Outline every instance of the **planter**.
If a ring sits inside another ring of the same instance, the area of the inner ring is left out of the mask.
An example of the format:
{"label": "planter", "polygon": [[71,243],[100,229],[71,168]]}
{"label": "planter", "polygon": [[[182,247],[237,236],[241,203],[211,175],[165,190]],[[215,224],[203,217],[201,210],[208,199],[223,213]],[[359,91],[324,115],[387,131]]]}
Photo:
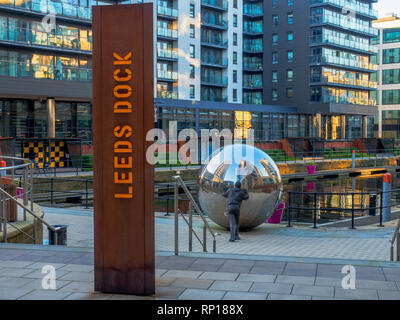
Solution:
{"label": "planter", "polygon": [[316,165],[307,165],[307,170],[309,172],[307,173],[311,175],[315,173]]}

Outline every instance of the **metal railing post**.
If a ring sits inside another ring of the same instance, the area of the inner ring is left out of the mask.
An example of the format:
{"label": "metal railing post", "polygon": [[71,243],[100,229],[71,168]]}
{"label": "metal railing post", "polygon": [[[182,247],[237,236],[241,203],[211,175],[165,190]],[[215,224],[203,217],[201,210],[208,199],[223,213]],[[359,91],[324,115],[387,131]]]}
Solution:
{"label": "metal railing post", "polygon": [[383,191],[381,191],[380,196],[380,219],[379,226],[382,227],[383,227]]}
{"label": "metal railing post", "polygon": [[191,203],[189,203],[189,252],[193,251],[192,250],[192,241],[193,223],[193,207]]}
{"label": "metal railing post", "polygon": [[314,215],[313,219],[314,217],[313,221],[314,219],[314,224],[313,228],[315,228],[316,230],[317,226],[317,193],[314,193]]}
{"label": "metal railing post", "polygon": [[352,194],[352,212],[351,229],[355,229],[354,222],[354,216],[355,212],[354,207],[354,191]]}
{"label": "metal railing post", "polygon": [[203,228],[203,252],[207,252],[207,235],[206,230],[207,232],[206,226],[204,223]]}
{"label": "metal railing post", "polygon": [[291,224],[291,193],[289,190],[288,195],[288,211],[287,209],[288,213],[288,223],[287,227],[292,227]]}
{"label": "metal railing post", "polygon": [[397,261],[400,261],[400,233],[398,233],[397,238]]}
{"label": "metal railing post", "polygon": [[86,192],[85,197],[85,207],[87,210],[88,206],[88,180],[85,180],[85,194]]}
{"label": "metal railing post", "polygon": [[175,233],[174,237],[175,245],[175,255],[177,256],[179,253],[179,248],[178,243],[179,239],[178,234],[178,181],[176,181],[174,187],[174,210],[175,214],[174,217]]}
{"label": "metal railing post", "polygon": [[[24,206],[27,206],[28,201],[27,196],[28,196],[27,177],[27,171],[26,166],[23,170],[23,202]],[[24,207],[23,212],[24,221],[26,221],[26,210]]]}
{"label": "metal railing post", "polygon": [[31,183],[30,190],[30,199],[31,209],[33,212],[33,186],[34,182],[33,171],[33,165],[34,164],[30,163],[29,168],[30,175],[31,179],[30,178]]}
{"label": "metal railing post", "polygon": [[6,204],[7,197],[3,195],[2,200],[2,211],[3,217],[2,215],[3,221],[3,240],[6,244],[7,242],[7,206],[7,202]]}

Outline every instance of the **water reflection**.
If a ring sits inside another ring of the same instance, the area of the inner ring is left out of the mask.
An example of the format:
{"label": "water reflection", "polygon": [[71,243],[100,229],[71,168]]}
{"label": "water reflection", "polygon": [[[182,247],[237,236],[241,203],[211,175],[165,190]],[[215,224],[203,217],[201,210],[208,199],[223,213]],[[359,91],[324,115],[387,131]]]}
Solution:
{"label": "water reflection", "polygon": [[[376,206],[380,206],[380,192],[382,189],[383,175],[363,176],[353,178],[339,179],[317,179],[313,181],[292,182],[288,184],[284,184],[284,190],[289,191],[303,192],[306,194],[291,194],[291,206],[297,208],[291,210],[291,216],[295,221],[304,222],[312,222],[314,217],[314,211],[319,224],[337,220],[346,219],[350,218],[352,213],[353,203],[356,217],[367,215],[374,212],[369,212],[371,197],[376,195]],[[392,178],[392,189],[400,189],[400,177],[393,173]],[[400,192],[392,192],[392,204],[400,202]],[[283,200],[288,204],[288,195],[285,191]],[[329,193],[315,196],[314,192]],[[297,209],[300,208],[314,208],[318,208],[314,210]],[[378,208],[375,213],[379,216],[380,212]]]}

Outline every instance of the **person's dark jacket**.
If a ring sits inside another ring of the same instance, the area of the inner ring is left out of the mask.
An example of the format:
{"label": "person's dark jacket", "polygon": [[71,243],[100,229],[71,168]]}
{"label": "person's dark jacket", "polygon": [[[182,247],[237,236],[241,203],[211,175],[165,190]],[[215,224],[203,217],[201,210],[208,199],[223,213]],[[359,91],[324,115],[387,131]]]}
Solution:
{"label": "person's dark jacket", "polygon": [[247,200],[249,197],[247,190],[235,187],[227,190],[222,193],[222,195],[226,198],[228,198],[228,206],[235,206],[240,208],[241,204],[243,200]]}

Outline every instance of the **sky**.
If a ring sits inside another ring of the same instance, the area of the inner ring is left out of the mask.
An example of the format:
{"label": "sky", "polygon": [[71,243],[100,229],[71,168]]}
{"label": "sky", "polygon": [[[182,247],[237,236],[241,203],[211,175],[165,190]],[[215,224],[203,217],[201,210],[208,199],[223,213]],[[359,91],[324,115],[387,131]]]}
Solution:
{"label": "sky", "polygon": [[400,18],[400,0],[379,0],[377,1],[379,2],[374,4],[374,9],[378,10],[378,14],[379,18],[386,16],[386,13],[390,13],[392,12],[396,13]]}

